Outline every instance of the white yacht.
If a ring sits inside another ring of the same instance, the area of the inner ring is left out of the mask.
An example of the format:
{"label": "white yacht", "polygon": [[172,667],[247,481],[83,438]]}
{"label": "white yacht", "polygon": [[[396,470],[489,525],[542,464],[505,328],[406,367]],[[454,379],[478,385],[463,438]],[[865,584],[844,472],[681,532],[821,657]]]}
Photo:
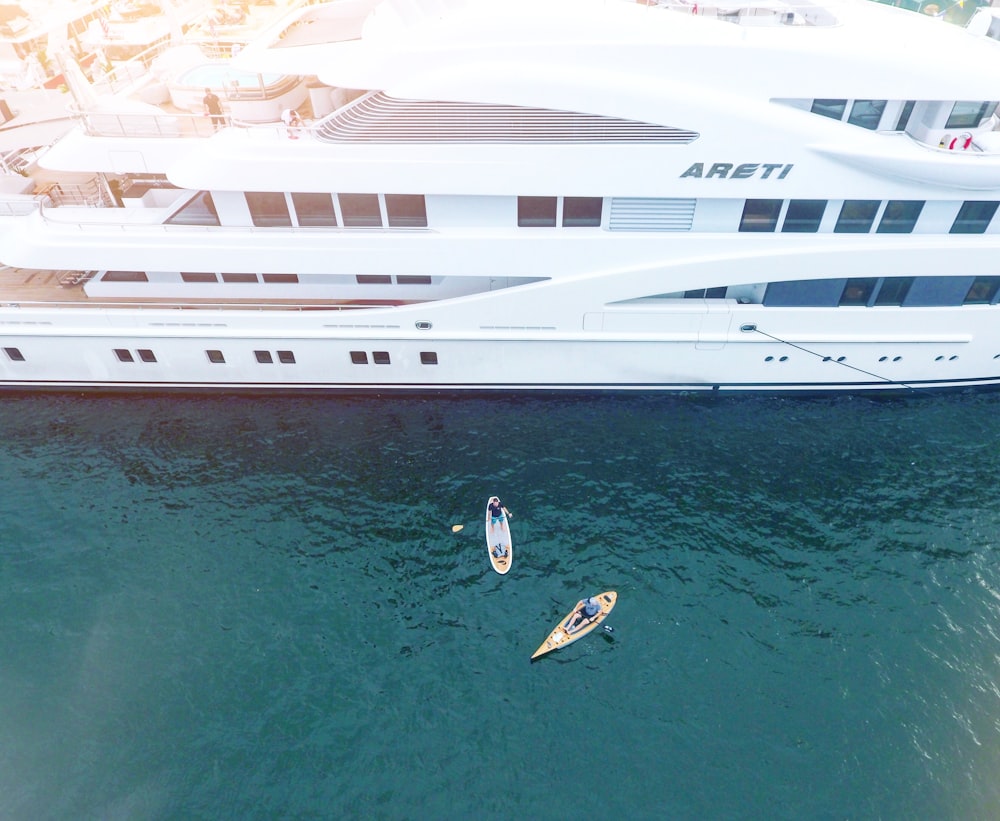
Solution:
{"label": "white yacht", "polygon": [[[0,385],[14,389],[426,391],[678,391],[897,392],[1000,386],[1000,145],[996,130],[1000,42],[930,18],[869,2],[634,3],[623,0],[340,0],[300,8],[239,51],[233,66],[261,77],[260,88],[238,89],[214,118],[147,106],[116,114],[106,105],[79,105],[79,125],[40,157],[38,190],[0,203]],[[303,78],[310,91],[302,125],[283,123],[280,112],[244,119],[240,107]]]}

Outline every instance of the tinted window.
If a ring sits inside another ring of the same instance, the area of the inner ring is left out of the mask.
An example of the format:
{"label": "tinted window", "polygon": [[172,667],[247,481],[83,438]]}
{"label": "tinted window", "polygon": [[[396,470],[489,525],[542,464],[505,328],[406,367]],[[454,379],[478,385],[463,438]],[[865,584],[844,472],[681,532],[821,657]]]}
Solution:
{"label": "tinted window", "polygon": [[214,350],[206,350],[206,354],[210,362],[217,364],[225,363],[224,357],[221,351],[213,349]]}
{"label": "tinted window", "polygon": [[200,192],[178,210],[167,220],[167,224],[184,225],[220,225],[218,215],[210,193],[206,192]]}
{"label": "tinted window", "polygon": [[955,306],[962,305],[974,281],[974,277],[968,276],[955,277],[941,276],[915,277],[903,304],[907,306]]}
{"label": "tinted window", "polygon": [[256,273],[248,273],[232,272],[230,273],[223,273],[222,276],[223,281],[227,283],[258,283],[258,278]]}
{"label": "tinted window", "polygon": [[19,349],[15,347],[5,347],[4,351],[10,360],[15,361],[25,361],[25,357]]}
{"label": "tinted window", "polygon": [[984,118],[994,111],[997,104],[983,101],[958,101],[954,105],[944,128],[976,128]]}
{"label": "tinted window", "polygon": [[517,205],[518,212],[517,225],[523,227],[548,227],[556,225],[557,197],[543,197],[523,196],[518,198]]}
{"label": "tinted window", "polygon": [[339,197],[344,227],[381,227],[382,223],[377,194],[340,194]]}
{"label": "tinted window", "polygon": [[823,280],[805,280],[771,283],[767,286],[763,302],[764,306],[813,307],[833,307],[838,305],[845,288],[846,280],[842,278]]}
{"label": "tinted window", "polygon": [[115,349],[114,352],[118,360],[122,362],[133,362],[134,360],[131,352],[127,349]]}
{"label": "tinted window", "polygon": [[897,121],[895,130],[900,131],[904,131],[906,128],[914,107],[914,101],[910,100],[905,102],[903,106],[899,117]]}
{"label": "tinted window", "polygon": [[914,277],[890,277],[884,279],[875,300],[875,305],[902,305],[914,280]]}
{"label": "tinted window", "polygon": [[273,284],[281,284],[298,283],[299,279],[297,274],[267,273],[262,274],[262,279],[264,283]]}
{"label": "tinted window", "polygon": [[107,271],[101,276],[101,281],[106,282],[148,282],[148,277],[146,273],[141,271]]}
{"label": "tinted window", "polygon": [[153,352],[149,349],[143,349],[139,348],[137,352],[141,361],[145,363],[152,363],[157,361],[155,356]]}
{"label": "tinted window", "polygon": [[267,350],[256,350],[254,353],[257,362],[263,364],[269,364],[273,363],[273,360],[271,352]]}
{"label": "tinted window", "polygon": [[417,285],[415,284],[427,285],[432,284],[432,278],[428,275],[397,275],[396,280],[397,284],[404,285],[404,284]]}
{"label": "tinted window", "polygon": [[892,200],[887,203],[877,230],[878,233],[912,233],[924,205],[924,201],[910,201]]}
{"label": "tinted window", "polygon": [[782,204],[782,200],[760,199],[746,200],[739,229],[742,232],[773,232],[776,227],[778,217]]}
{"label": "tinted window", "polygon": [[872,225],[879,206],[881,202],[870,200],[845,200],[833,232],[838,233],[866,233],[870,231]]}
{"label": "tinted window", "polygon": [[877,130],[886,105],[886,100],[856,100],[852,105],[848,123],[872,130]]}
{"label": "tinted window", "polygon": [[811,112],[842,121],[845,110],[847,101],[844,99],[817,99],[813,101]]}
{"label": "tinted window", "polygon": [[200,283],[204,283],[208,282],[213,283],[217,282],[217,277],[215,273],[201,272],[181,272],[181,277],[184,282]]}
{"label": "tinted window", "polygon": [[291,197],[299,226],[336,226],[337,222],[331,194],[326,193],[292,193]]}
{"label": "tinted window", "polygon": [[438,361],[437,352],[420,352],[420,358],[421,364],[430,365],[437,365]]}
{"label": "tinted window", "polygon": [[249,207],[253,224],[259,227],[283,227],[292,225],[284,194],[280,192],[246,192],[245,197]]}
{"label": "tinted window", "polygon": [[586,226],[597,227],[601,225],[603,202],[602,198],[592,197],[565,197],[563,201],[563,211],[562,226],[567,227],[582,227]]}
{"label": "tinted window", "polygon": [[790,200],[782,226],[782,232],[805,232],[810,233],[817,232],[825,210],[826,200]]}
{"label": "tinted window", "polygon": [[351,360],[353,364],[368,364],[368,357],[366,351],[351,351],[350,354]]}
{"label": "tinted window", "polygon": [[967,304],[989,304],[994,301],[1000,284],[1000,277],[992,276],[986,276],[982,277],[976,277],[965,298],[964,302]]}
{"label": "tinted window", "polygon": [[842,306],[862,306],[867,305],[870,297],[879,279],[872,276],[872,278],[851,278],[847,280],[842,293],[839,304]]}
{"label": "tinted window", "polygon": [[281,350],[277,351],[279,362],[283,364],[295,364],[296,360],[293,352],[289,350]]}
{"label": "tinted window", "polygon": [[374,364],[390,364],[390,360],[389,353],[384,351],[373,351],[373,360]]}
{"label": "tinted window", "polygon": [[950,230],[950,234],[976,234],[985,232],[997,209],[999,203],[986,201],[965,201],[962,206]]}
{"label": "tinted window", "polygon": [[391,284],[392,280],[390,275],[356,275],[356,280],[358,284]]}
{"label": "tinted window", "polygon": [[425,200],[423,195],[400,195],[386,194],[384,198],[386,209],[388,225],[392,227],[427,227]]}

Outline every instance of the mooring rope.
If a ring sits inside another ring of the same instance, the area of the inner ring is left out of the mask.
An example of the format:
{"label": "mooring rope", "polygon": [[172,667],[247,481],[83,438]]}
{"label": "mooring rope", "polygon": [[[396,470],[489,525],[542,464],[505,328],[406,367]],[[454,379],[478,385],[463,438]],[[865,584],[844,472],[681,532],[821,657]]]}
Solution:
{"label": "mooring rope", "polygon": [[825,362],[831,362],[865,375],[892,384],[897,384],[911,391],[917,391],[915,387],[907,383],[893,380],[888,377],[881,375],[819,353],[796,343],[791,342],[761,330],[753,323],[739,327],[742,332],[755,332],[780,343],[784,344],[808,354],[815,356]]}

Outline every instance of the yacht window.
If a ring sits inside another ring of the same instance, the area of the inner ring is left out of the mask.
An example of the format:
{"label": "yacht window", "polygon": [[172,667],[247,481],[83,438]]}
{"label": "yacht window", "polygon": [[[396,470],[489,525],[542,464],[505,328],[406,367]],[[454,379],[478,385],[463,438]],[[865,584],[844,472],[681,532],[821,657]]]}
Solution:
{"label": "yacht window", "polygon": [[966,201],[962,205],[949,233],[954,234],[978,234],[985,233],[1000,203],[993,201]]}
{"label": "yacht window", "polygon": [[914,306],[918,307],[939,306],[957,306],[963,304],[965,298],[973,284],[974,276],[928,276],[915,278],[903,303],[907,307]]}
{"label": "yacht window", "polygon": [[385,194],[385,202],[388,225],[392,227],[427,227],[427,221],[425,199],[423,195],[411,195]]}
{"label": "yacht window", "polygon": [[876,130],[881,120],[887,101],[883,100],[854,100],[848,120],[849,124],[856,125],[869,130]]}
{"label": "yacht window", "polygon": [[262,279],[264,283],[273,284],[290,284],[299,283],[298,274],[273,273],[262,273]]}
{"label": "yacht window", "polygon": [[867,305],[870,298],[879,279],[871,276],[871,278],[851,278],[847,280],[842,293],[839,304],[842,306],[863,306]]}
{"label": "yacht window", "polygon": [[291,226],[291,220],[284,194],[280,192],[245,192],[245,197],[250,211],[253,224],[258,227],[284,227]]}
{"label": "yacht window", "polygon": [[101,281],[106,282],[148,282],[148,277],[145,271],[107,271],[101,276]]}
{"label": "yacht window", "polygon": [[181,272],[182,281],[196,283],[205,283],[209,282],[213,283],[217,282],[217,277],[215,273],[203,272]]}
{"label": "yacht window", "polygon": [[891,200],[887,203],[876,233],[911,233],[914,229],[915,225],[924,205],[924,201]]}
{"label": "yacht window", "polygon": [[915,101],[909,100],[904,103],[899,117],[897,121],[895,131],[905,131],[906,127],[907,126],[915,104]]}
{"label": "yacht window", "polygon": [[438,357],[436,352],[420,352],[420,358],[421,364],[428,365],[438,365]]}
{"label": "yacht window", "polygon": [[384,351],[373,351],[373,361],[375,365],[384,364],[390,364],[390,360],[389,353]]}
{"label": "yacht window", "polygon": [[332,197],[329,193],[292,193],[291,195],[297,221],[300,226],[310,227],[327,226],[337,227],[337,222]]}
{"label": "yacht window", "polygon": [[992,276],[982,276],[976,277],[964,300],[964,304],[991,304],[995,301],[1000,284],[1000,277]]}
{"label": "yacht window", "polygon": [[847,99],[817,99],[812,102],[811,112],[817,114],[837,120],[842,120],[846,109]]}
{"label": "yacht window", "polygon": [[817,232],[827,204],[825,200],[790,200],[782,226],[782,232],[813,233]]}
{"label": "yacht window", "polygon": [[971,101],[960,101],[955,103],[945,126],[946,129],[971,128],[977,128],[984,118],[991,116],[997,106],[997,102]]}
{"label": "yacht window", "polygon": [[887,305],[902,305],[915,278],[913,277],[889,277],[884,279],[876,297],[874,304],[878,306]]}
{"label": "yacht window", "polygon": [[228,283],[258,283],[258,278],[256,273],[228,272],[226,273],[222,273],[222,281]]}
{"label": "yacht window", "polygon": [[271,352],[267,350],[255,350],[254,353],[257,362],[261,364],[272,364],[273,360]]}
{"label": "yacht window", "polygon": [[368,364],[368,357],[366,351],[351,351],[350,354],[352,364],[361,365]]}
{"label": "yacht window", "polygon": [[834,233],[866,233],[870,231],[872,225],[880,204],[878,200],[845,200],[842,206],[839,217],[834,229]]}
{"label": "yacht window", "polygon": [[687,299],[703,298],[716,299],[725,299],[728,286],[721,286],[704,289],[696,289],[684,291],[683,297]]}
{"label": "yacht window", "polygon": [[563,209],[562,226],[567,227],[600,227],[602,218],[603,199],[599,197],[565,197],[563,201]]}
{"label": "yacht window", "polygon": [[221,224],[210,192],[200,192],[179,209],[166,220],[166,224],[181,225],[200,225],[217,226]]}
{"label": "yacht window", "polygon": [[114,353],[119,361],[129,363],[134,362],[134,358],[131,352],[127,349],[114,349]]}
{"label": "yacht window", "polygon": [[340,194],[339,199],[345,227],[382,227],[382,221],[377,194]]}
{"label": "yacht window", "polygon": [[557,197],[520,196],[517,200],[517,225],[521,227],[552,227],[556,225]]}
{"label": "yacht window", "polygon": [[293,352],[289,350],[278,350],[277,353],[279,362],[283,364],[295,364],[296,360]]}
{"label": "yacht window", "polygon": [[226,362],[221,351],[216,349],[212,349],[210,350],[206,350],[206,354],[210,362],[216,364],[222,364]]}
{"label": "yacht window", "polygon": [[390,275],[356,275],[356,280],[358,284],[391,284],[392,280]]}
{"label": "yacht window", "polygon": [[428,285],[432,284],[432,278],[428,275],[397,275],[396,279],[396,283],[402,285],[406,284],[415,285]]}
{"label": "yacht window", "polygon": [[776,227],[778,217],[783,200],[761,199],[746,200],[739,229],[742,232],[773,232]]}
{"label": "yacht window", "polygon": [[138,349],[137,353],[138,353],[140,360],[145,363],[153,363],[157,361],[155,356],[151,349]]}
{"label": "yacht window", "polygon": [[776,282],[769,283],[765,292],[763,302],[764,306],[791,307],[837,307],[845,289],[846,279],[837,277],[836,279],[822,279]]}
{"label": "yacht window", "polygon": [[17,361],[21,362],[25,361],[25,357],[19,349],[15,347],[5,347],[3,350],[9,359],[13,361]]}

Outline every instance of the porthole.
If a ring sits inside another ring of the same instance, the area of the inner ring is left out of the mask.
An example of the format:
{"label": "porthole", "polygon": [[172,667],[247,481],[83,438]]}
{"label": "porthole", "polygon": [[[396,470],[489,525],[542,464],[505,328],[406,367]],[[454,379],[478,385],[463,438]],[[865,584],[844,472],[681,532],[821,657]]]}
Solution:
{"label": "porthole", "polygon": [[823,362],[827,362],[831,361],[832,358],[829,356],[825,356],[821,358]]}
{"label": "porthole", "polygon": [[837,362],[841,362],[845,361],[846,357],[845,356],[841,356],[836,359]]}
{"label": "porthole", "polygon": [[945,356],[941,355],[937,355],[939,356],[935,357],[935,361],[939,362],[943,360]]}
{"label": "porthole", "polygon": [[415,321],[415,327],[419,330],[430,330],[432,327],[432,323],[429,321]]}
{"label": "porthole", "polygon": [[764,361],[766,362],[770,362],[774,360],[774,357],[772,356],[767,356]]}
{"label": "porthole", "polygon": [[958,357],[957,355],[953,355],[949,357],[949,361],[954,361],[958,359]]}
{"label": "porthole", "polygon": [[788,356],[781,356],[779,359],[780,362],[784,362],[788,360]]}
{"label": "porthole", "polygon": [[892,361],[894,362],[898,362],[901,361],[902,357],[900,356],[895,356]]}
{"label": "porthole", "polygon": [[886,356],[882,356],[877,360],[880,362],[884,362],[888,360],[888,357]]}

